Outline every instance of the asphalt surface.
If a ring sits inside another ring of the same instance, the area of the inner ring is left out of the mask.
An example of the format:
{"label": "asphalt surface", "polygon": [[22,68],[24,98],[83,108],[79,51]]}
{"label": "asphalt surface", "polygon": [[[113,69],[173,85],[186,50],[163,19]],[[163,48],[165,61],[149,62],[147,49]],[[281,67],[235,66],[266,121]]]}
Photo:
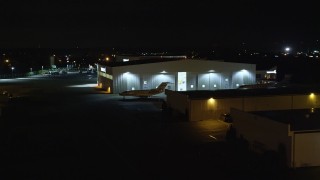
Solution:
{"label": "asphalt surface", "polygon": [[1,165],[0,179],[91,179],[232,179],[244,178],[249,179],[283,179],[291,176],[276,163],[272,161],[274,157],[270,154],[270,158],[261,158],[247,151],[244,143],[226,141],[226,124],[217,120],[209,120],[198,122],[185,122],[183,116],[171,114],[161,109],[162,102],[166,96],[156,96],[148,99],[130,98],[124,99],[116,94],[107,94],[95,87],[96,77],[92,75],[74,75],[37,77],[29,79],[11,80],[0,80],[1,89],[12,93],[14,97],[7,102],[2,101],[1,128]]}

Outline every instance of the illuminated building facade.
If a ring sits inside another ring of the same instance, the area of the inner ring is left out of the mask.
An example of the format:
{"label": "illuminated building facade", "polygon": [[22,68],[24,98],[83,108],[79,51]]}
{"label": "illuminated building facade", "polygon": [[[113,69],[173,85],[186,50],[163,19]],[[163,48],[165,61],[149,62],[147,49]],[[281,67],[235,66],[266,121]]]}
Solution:
{"label": "illuminated building facade", "polygon": [[256,81],[256,64],[235,63],[219,61],[201,60],[194,60],[184,59],[182,60],[150,61],[132,61],[129,65],[125,62],[109,65],[98,65],[98,83],[100,87],[112,93],[118,93],[129,90],[139,90],[156,88],[161,82],[171,82],[166,88],[175,91],[211,90],[226,89],[234,89],[246,84],[254,84]]}
{"label": "illuminated building facade", "polygon": [[278,68],[274,67],[268,70],[257,70],[256,73],[256,80],[257,84],[262,84],[273,83],[277,82],[277,69]]}

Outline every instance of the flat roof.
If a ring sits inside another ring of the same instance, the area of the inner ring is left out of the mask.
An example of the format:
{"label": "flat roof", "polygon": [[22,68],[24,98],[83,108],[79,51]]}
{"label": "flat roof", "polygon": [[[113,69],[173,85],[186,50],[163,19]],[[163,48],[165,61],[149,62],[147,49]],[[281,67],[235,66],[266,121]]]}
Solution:
{"label": "flat roof", "polygon": [[176,61],[185,60],[187,59],[177,58],[155,58],[151,59],[147,59],[135,60],[124,62],[104,62],[99,64],[110,67],[124,66],[131,65],[136,65],[143,64],[156,63],[161,62]]}
{"label": "flat roof", "polygon": [[204,99],[213,98],[217,99],[230,98],[251,97],[260,96],[264,96],[285,95],[295,95],[299,94],[304,95],[312,93],[320,93],[320,86],[311,86],[308,85],[304,86],[298,86],[276,87],[266,88],[244,89],[238,89],[210,90],[206,90],[184,91],[175,91],[178,93],[187,95],[189,99]]}
{"label": "flat roof", "polygon": [[290,130],[293,131],[305,131],[320,130],[320,109],[318,108],[314,108],[312,109],[298,109],[282,110],[264,111],[260,111],[250,112],[253,114],[268,118],[275,121],[287,124],[290,124]]}
{"label": "flat roof", "polygon": [[105,61],[98,63],[101,65],[111,67],[123,66],[134,65],[147,64],[163,62],[182,61],[191,61],[200,62],[198,61],[207,62],[220,62],[238,64],[247,64],[254,65],[256,64],[248,63],[230,62],[220,59],[198,59],[180,58],[153,58],[149,59],[145,59],[128,61],[124,62],[116,61]]}

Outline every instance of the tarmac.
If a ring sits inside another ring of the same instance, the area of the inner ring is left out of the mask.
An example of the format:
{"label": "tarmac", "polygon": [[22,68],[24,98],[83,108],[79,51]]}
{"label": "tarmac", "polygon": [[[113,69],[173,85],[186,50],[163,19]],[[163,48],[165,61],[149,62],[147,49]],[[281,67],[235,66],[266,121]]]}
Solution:
{"label": "tarmac", "polygon": [[95,86],[96,80],[94,76],[85,74],[79,75],[75,74],[66,76],[42,77],[6,81],[0,80],[0,88],[14,93],[15,97],[3,105],[0,128],[1,136],[0,160],[1,164],[0,179],[91,179],[216,179],[289,179],[306,176],[296,172],[290,171],[279,165],[274,154],[263,156],[251,153],[245,145],[237,140],[231,141],[227,140],[228,124],[216,119],[211,119],[195,122],[186,122],[183,116],[172,116],[160,108],[165,96],[159,96],[143,99],[133,97],[124,99],[116,94],[107,94]]}

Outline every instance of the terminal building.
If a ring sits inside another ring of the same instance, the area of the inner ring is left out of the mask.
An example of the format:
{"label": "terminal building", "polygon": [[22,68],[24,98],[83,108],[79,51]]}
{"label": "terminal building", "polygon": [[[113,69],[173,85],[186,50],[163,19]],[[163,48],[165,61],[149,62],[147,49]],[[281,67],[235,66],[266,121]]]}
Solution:
{"label": "terminal building", "polygon": [[150,89],[156,88],[161,82],[171,82],[166,88],[175,91],[213,90],[224,89],[235,89],[242,85],[252,84],[256,83],[256,64],[237,63],[220,61],[208,60],[180,59],[153,59],[123,62],[118,62],[106,64],[97,64],[98,78],[98,86],[110,93],[114,93],[116,94],[124,91]]}

